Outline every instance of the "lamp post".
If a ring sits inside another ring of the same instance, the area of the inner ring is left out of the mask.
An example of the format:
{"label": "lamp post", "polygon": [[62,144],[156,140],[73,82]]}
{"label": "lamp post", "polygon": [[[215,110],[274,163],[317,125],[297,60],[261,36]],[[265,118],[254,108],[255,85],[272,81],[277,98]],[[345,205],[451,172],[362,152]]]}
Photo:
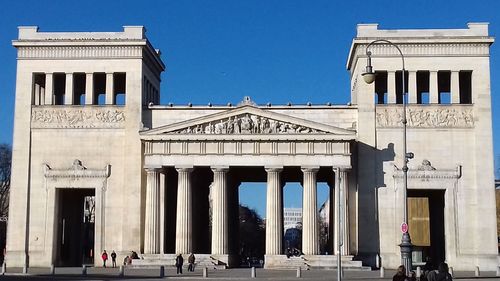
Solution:
{"label": "lamp post", "polygon": [[403,111],[402,115],[403,131],[403,165],[402,169],[403,173],[403,207],[404,211],[403,222],[401,226],[402,236],[400,247],[401,257],[401,263],[405,266],[407,275],[412,268],[412,247],[408,224],[408,207],[407,202],[408,198],[407,194],[408,176],[408,167],[407,165],[408,161],[414,157],[413,153],[407,151],[407,128],[406,105],[405,76],[405,63],[404,56],[400,48],[389,40],[379,39],[380,40],[375,40],[368,44],[366,48],[367,61],[366,72],[362,74],[363,77],[366,83],[370,84],[375,81],[375,73],[371,64],[371,57],[372,53],[368,49],[374,44],[387,44],[396,48],[401,56],[402,62],[402,97]]}

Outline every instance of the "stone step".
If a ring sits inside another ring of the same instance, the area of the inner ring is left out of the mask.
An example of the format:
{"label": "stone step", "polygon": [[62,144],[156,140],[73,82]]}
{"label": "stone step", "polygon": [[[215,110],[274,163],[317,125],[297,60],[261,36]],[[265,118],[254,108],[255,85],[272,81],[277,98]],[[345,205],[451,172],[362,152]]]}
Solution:
{"label": "stone step", "polygon": [[[282,269],[295,269],[299,267],[303,269],[319,268],[326,269],[333,269],[337,268],[337,257],[328,255],[305,255],[298,257],[290,257],[288,258],[284,255],[276,255],[272,256],[266,256],[265,268]],[[342,256],[341,260],[342,262],[342,267],[346,270],[371,270],[371,267],[364,267],[361,261],[354,261],[352,256]]]}
{"label": "stone step", "polygon": [[[136,259],[132,260],[131,267],[149,268],[158,267],[160,266],[175,267],[176,254],[145,254],[141,256],[141,259]],[[216,269],[224,269],[228,266],[208,254],[196,254],[195,267],[204,267]],[[184,261],[183,267],[187,268],[188,264],[188,255],[183,255]]]}

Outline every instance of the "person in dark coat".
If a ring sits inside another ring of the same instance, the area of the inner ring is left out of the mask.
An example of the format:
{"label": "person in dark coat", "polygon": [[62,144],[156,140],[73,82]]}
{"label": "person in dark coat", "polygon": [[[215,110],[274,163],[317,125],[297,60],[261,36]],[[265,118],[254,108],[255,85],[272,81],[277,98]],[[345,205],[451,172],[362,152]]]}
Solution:
{"label": "person in dark coat", "polygon": [[183,258],[181,254],[178,254],[176,257],[176,263],[175,263],[177,270],[177,274],[182,274],[182,270],[183,262],[184,262]]}
{"label": "person in dark coat", "polygon": [[195,257],[193,253],[191,253],[188,258],[188,271],[194,271],[194,269]]}
{"label": "person in dark coat", "polygon": [[443,262],[439,264],[438,268],[438,272],[436,276],[436,281],[449,281],[453,280],[451,274],[447,271],[449,271],[448,265],[445,263]]}
{"label": "person in dark coat", "polygon": [[404,265],[400,265],[397,270],[396,274],[394,275],[392,280],[395,281],[405,281],[406,277],[406,270]]}
{"label": "person in dark coat", "polygon": [[115,268],[116,266],[116,258],[117,256],[114,250],[113,250],[111,254],[112,263],[112,267]]}

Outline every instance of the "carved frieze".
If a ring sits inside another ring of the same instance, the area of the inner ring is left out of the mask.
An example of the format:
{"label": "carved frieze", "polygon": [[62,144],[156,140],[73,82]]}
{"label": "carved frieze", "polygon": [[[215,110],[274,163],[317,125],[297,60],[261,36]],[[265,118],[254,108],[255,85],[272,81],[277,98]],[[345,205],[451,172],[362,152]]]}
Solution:
{"label": "carved frieze", "polygon": [[32,110],[32,128],[123,128],[125,123],[125,114],[123,108],[109,107],[68,107],[64,106],[58,107],[44,107],[34,107]]}
{"label": "carved frieze", "polygon": [[327,133],[315,129],[291,123],[280,121],[257,115],[247,113],[240,115],[231,117],[217,121],[200,124],[175,131],[172,133],[185,134],[295,134],[318,133]]}
{"label": "carved frieze", "polygon": [[[472,109],[464,107],[445,107],[437,106],[433,107],[421,106],[416,107],[407,107],[407,115],[408,127],[427,128],[469,128],[474,127],[474,121]],[[376,119],[378,127],[402,127],[403,112],[401,106],[395,107],[384,107],[377,107]]]}

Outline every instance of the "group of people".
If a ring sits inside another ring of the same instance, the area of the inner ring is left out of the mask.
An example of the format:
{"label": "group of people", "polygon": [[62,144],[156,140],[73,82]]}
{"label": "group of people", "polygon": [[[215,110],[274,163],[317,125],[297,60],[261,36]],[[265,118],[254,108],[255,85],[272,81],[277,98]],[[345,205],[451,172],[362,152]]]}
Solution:
{"label": "group of people", "polygon": [[[438,270],[428,269],[424,269],[423,275],[419,277],[421,281],[453,281],[452,277],[449,271],[448,265],[443,262],[438,265]],[[393,281],[417,281],[416,275],[414,271],[410,271],[407,277],[406,272],[406,267],[402,265],[398,267],[396,274],[393,277]]]}
{"label": "group of people", "polygon": [[[132,259],[139,259],[137,252],[133,251],[132,251],[130,255],[128,255],[124,258],[123,263],[124,266],[129,265],[132,263]],[[106,268],[106,262],[108,261],[109,257],[108,258],[108,254],[105,249],[101,255],[101,256],[103,263],[103,267]],[[113,250],[110,256],[111,256],[112,266],[114,269],[116,266],[116,261],[117,255],[115,251]]]}
{"label": "group of people", "polygon": [[[106,263],[108,259],[108,255],[106,251],[107,250],[104,250],[101,256],[103,263],[103,267],[106,268]],[[112,267],[115,268],[116,266],[116,258],[117,256],[114,250],[113,250],[111,254],[112,263]]]}
{"label": "group of people", "polygon": [[[182,274],[182,269],[184,261],[182,254],[178,254],[176,257],[175,265],[177,269],[177,274]],[[195,257],[193,253],[189,253],[191,254],[188,257],[188,271],[194,271],[195,259]]]}

